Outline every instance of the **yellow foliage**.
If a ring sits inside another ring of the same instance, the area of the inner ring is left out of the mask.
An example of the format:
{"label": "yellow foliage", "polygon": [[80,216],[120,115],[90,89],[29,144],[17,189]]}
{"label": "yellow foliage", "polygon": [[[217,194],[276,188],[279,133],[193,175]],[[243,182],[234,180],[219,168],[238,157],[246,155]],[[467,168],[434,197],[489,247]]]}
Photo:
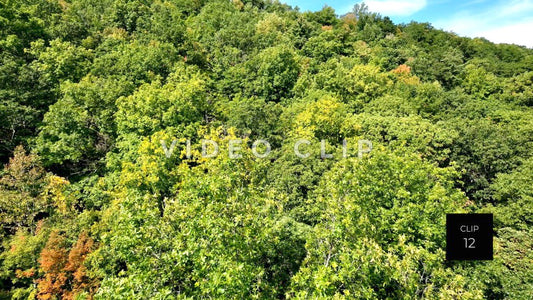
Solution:
{"label": "yellow foliage", "polygon": [[232,2],[234,5],[238,10],[242,10],[244,7],[244,3],[240,0],[232,0]]}
{"label": "yellow foliage", "polygon": [[346,114],[346,110],[345,105],[336,99],[330,96],[324,96],[317,101],[307,106],[307,109],[296,116],[295,123],[296,127],[294,131],[296,137],[300,138],[313,137],[319,131],[323,131],[328,132],[333,131],[337,132],[341,127]]}
{"label": "yellow foliage", "polygon": [[71,196],[66,194],[65,192],[70,183],[67,179],[56,175],[52,175],[48,177],[48,183],[44,190],[44,196],[47,202],[51,203],[58,208],[59,212],[65,214],[72,211],[73,207],[74,201]]}
{"label": "yellow foliage", "polygon": [[266,34],[276,32],[281,32],[285,29],[286,25],[285,20],[278,16],[277,14],[273,13],[269,13],[261,20],[255,26],[257,35],[258,34]]}

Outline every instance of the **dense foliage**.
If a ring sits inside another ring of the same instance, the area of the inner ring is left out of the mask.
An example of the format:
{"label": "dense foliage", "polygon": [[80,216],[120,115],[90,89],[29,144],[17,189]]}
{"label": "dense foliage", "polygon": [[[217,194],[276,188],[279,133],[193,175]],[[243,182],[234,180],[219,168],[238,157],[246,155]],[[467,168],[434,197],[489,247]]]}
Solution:
{"label": "dense foliage", "polygon": [[[356,4],[352,13],[339,17],[329,6],[317,12],[301,12],[286,5],[265,0],[1,0],[0,7],[0,160],[4,165],[0,175],[0,299],[182,299],[186,298],[411,299],[531,299],[533,284],[533,49],[461,37],[423,23],[397,24]],[[445,260],[445,213],[490,212],[495,216],[495,260],[453,263]],[[202,139],[212,139],[220,144],[220,155],[212,158],[200,157]],[[263,160],[253,155],[252,142],[264,138],[273,146],[269,157]],[[305,148],[312,156],[305,159],[294,156],[293,144],[300,137],[312,142]],[[228,148],[231,139],[242,139],[241,159],[229,159]],[[371,140],[374,149],[360,159],[355,152],[360,139]],[[176,152],[168,156],[160,141],[168,145],[177,139]],[[321,158],[320,140],[327,140],[326,150],[335,157]],[[347,141],[350,156],[343,159],[343,140]],[[186,140],[191,140],[192,156],[186,154]]]}

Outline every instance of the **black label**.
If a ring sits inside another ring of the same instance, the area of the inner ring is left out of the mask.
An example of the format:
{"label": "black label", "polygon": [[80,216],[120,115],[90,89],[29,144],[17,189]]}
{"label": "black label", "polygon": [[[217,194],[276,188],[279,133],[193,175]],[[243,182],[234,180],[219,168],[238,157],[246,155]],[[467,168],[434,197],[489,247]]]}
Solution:
{"label": "black label", "polygon": [[447,214],[446,218],[446,229],[447,233],[446,240],[446,260],[493,260],[493,214]]}

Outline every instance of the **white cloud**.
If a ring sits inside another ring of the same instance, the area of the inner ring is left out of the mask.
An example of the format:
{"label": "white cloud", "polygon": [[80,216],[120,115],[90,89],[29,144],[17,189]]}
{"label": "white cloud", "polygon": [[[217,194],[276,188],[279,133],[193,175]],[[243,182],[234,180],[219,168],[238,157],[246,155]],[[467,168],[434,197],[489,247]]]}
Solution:
{"label": "white cloud", "polygon": [[500,7],[498,7],[496,12],[499,17],[511,17],[517,14],[519,14],[533,10],[533,1],[531,0],[515,0],[513,1],[509,1],[504,4]]}
{"label": "white cloud", "polygon": [[390,0],[373,0],[365,2],[368,6],[370,11],[379,13],[383,15],[390,16],[408,16],[413,14],[419,11],[425,7],[428,1],[424,0],[402,0],[398,1]]}
{"label": "white cloud", "polygon": [[533,30],[533,0],[515,0],[511,1],[499,1],[488,7],[486,10],[473,12],[468,10],[464,10],[446,19],[439,20],[434,22],[435,27],[454,32],[460,35],[471,37],[483,37],[493,42],[500,43],[507,43],[521,45],[533,48],[533,35],[530,34]]}
{"label": "white cloud", "polygon": [[476,35],[497,43],[507,43],[528,46],[526,47],[533,48],[533,35],[530,33],[533,32],[533,20],[532,20],[522,22],[500,27],[498,27],[479,32],[474,35]]}

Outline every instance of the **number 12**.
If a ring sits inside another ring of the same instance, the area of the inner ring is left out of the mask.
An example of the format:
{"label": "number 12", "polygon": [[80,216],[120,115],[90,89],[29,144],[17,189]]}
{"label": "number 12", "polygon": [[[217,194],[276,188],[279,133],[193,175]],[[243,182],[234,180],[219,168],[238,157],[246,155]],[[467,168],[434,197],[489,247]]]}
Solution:
{"label": "number 12", "polygon": [[465,242],[465,248],[477,248],[473,245],[475,244],[475,239],[473,238],[463,238],[463,239]]}

